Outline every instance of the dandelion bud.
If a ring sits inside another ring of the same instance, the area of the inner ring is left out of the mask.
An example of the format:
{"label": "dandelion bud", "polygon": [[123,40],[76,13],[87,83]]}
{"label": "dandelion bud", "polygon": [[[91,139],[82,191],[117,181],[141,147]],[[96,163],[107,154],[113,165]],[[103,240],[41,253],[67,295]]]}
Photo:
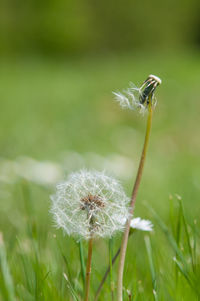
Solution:
{"label": "dandelion bud", "polygon": [[66,182],[61,183],[56,186],[56,191],[55,195],[51,196],[52,203],[51,212],[54,218],[56,226],[63,229],[68,234],[80,238],[88,239],[92,237],[110,237],[117,231],[122,231],[125,225],[120,222],[120,219],[129,217],[129,209],[128,205],[130,201],[126,195],[121,185],[118,181],[102,172],[81,170],[80,172],[72,173],[68,178]]}

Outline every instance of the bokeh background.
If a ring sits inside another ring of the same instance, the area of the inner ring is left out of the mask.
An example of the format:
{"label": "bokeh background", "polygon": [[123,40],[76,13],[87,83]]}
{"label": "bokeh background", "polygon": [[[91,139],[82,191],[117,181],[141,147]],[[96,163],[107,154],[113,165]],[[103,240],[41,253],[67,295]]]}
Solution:
{"label": "bokeh background", "polygon": [[[199,199],[200,185],[199,89],[200,85],[200,4],[199,0],[157,1],[109,1],[25,0],[0,0],[0,104],[0,231],[4,236],[16,290],[20,300],[40,300],[40,294],[31,299],[36,289],[34,280],[27,282],[25,261],[32,271],[29,277],[34,279],[35,249],[43,265],[40,271],[41,275],[48,271],[49,261],[52,265],[52,275],[49,281],[59,283],[54,295],[62,301],[66,293],[63,282],[61,258],[54,239],[56,234],[67,257],[73,262],[72,279],[78,268],[75,257],[76,244],[72,239],[63,237],[61,232],[55,230],[48,209],[50,205],[49,195],[53,192],[55,183],[66,177],[69,172],[84,168],[105,169],[121,180],[128,194],[131,193],[133,181],[135,177],[143,142],[146,118],[135,112],[122,110],[113,99],[112,91],[121,90],[128,87],[130,81],[139,86],[151,73],[161,77],[163,82],[156,92],[158,103],[154,115],[150,145],[144,174],[138,197],[135,214],[145,218],[153,218],[147,206],[153,207],[166,224],[170,219],[171,201],[175,193],[182,196],[188,219],[191,223],[199,217],[200,209]],[[138,279],[145,279],[146,271],[142,264],[145,255],[142,250],[132,266],[127,264],[126,271],[137,269]],[[100,274],[105,268],[106,262],[98,265],[99,255],[107,249],[102,242],[97,242],[95,269],[100,280]],[[157,250],[162,259],[169,251],[159,234],[155,232],[153,237],[159,241]],[[146,278],[146,283],[140,283],[140,293],[144,292],[143,287],[151,289],[151,281]],[[137,245],[143,248],[143,238],[138,236]],[[128,256],[132,259],[137,250],[130,250]],[[126,272],[127,287],[132,281]],[[52,299],[52,291],[46,289],[46,294]],[[6,300],[6,289],[2,299]]]}

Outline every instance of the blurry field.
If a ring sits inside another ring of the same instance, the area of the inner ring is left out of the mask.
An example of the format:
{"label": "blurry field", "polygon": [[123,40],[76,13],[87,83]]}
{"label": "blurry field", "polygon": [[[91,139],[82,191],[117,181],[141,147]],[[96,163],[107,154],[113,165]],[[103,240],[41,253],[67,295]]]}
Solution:
{"label": "blurry field", "polygon": [[[75,291],[81,294],[82,288],[78,246],[74,240],[63,236],[62,231],[54,229],[48,209],[50,205],[49,195],[54,191],[54,184],[72,171],[82,168],[106,169],[120,179],[130,196],[143,142],[146,118],[134,112],[122,110],[113,100],[112,91],[121,90],[131,81],[139,86],[152,73],[161,77],[163,83],[157,90],[158,104],[154,114],[151,138],[145,170],[136,205],[135,215],[150,219],[156,225],[151,237],[156,282],[159,300],[199,300],[199,294],[191,284],[199,279],[199,223],[200,205],[199,201],[200,181],[200,157],[199,117],[200,107],[199,91],[200,71],[200,55],[196,52],[178,53],[162,55],[142,53],[133,55],[115,56],[65,61],[51,61],[39,59],[15,60],[1,62],[0,83],[0,97],[1,101],[0,118],[0,230],[3,234],[4,244],[0,242],[0,254],[7,252],[7,259],[12,280],[5,280],[9,273],[3,266],[5,257],[1,255],[0,292],[0,300],[22,300],[72,300],[68,284],[62,273],[67,275]],[[125,287],[133,290],[134,300],[154,300],[153,294],[152,277],[144,240],[145,234],[140,232],[130,239],[125,274]],[[94,293],[106,268],[108,259],[107,242],[100,240],[96,242],[93,264],[92,289]],[[163,233],[160,223],[149,207],[152,207],[160,219],[167,225],[169,233],[173,235],[185,259],[189,271],[178,272],[173,259],[176,250],[168,232]],[[187,226],[184,227],[184,219],[180,222],[181,211],[175,193],[182,196]],[[100,300],[111,300],[107,281]],[[190,271],[192,261],[196,260],[195,273]],[[120,234],[115,241],[115,249],[119,248]]]}

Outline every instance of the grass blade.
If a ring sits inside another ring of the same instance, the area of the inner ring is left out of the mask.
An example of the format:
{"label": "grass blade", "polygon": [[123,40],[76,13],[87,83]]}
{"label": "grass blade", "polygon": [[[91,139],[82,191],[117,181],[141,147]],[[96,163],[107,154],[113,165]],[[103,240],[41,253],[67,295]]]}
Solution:
{"label": "grass blade", "polygon": [[79,241],[79,252],[81,267],[81,271],[83,286],[84,288],[85,282],[85,268],[84,253],[83,248],[82,241]]}
{"label": "grass blade", "polygon": [[112,261],[113,255],[113,239],[111,239],[113,238],[109,239],[109,258],[110,274],[110,284],[111,296],[111,300],[113,301],[114,299],[114,288],[113,273],[113,265]]}
{"label": "grass blade", "polygon": [[80,300],[77,295],[70,282],[66,274],[64,272],[63,275],[65,279],[67,282],[67,286],[74,300],[75,301],[80,301]]}
{"label": "grass blade", "polygon": [[156,301],[158,300],[157,293],[157,284],[155,268],[153,258],[151,244],[149,236],[145,236],[144,238],[147,252],[150,268],[152,280],[153,292],[154,300]]}
{"label": "grass blade", "polygon": [[181,209],[183,224],[185,231],[187,244],[190,255],[192,266],[193,271],[195,271],[195,266],[194,261],[192,248],[190,240],[190,234],[189,236],[188,226],[186,221],[185,214],[183,206],[182,200],[183,199],[179,198],[178,197],[179,205]]}
{"label": "grass blade", "polygon": [[7,259],[7,255],[5,246],[3,240],[3,236],[0,232],[0,266],[4,282],[4,285],[6,290],[8,301],[11,301],[16,300],[15,297],[15,293],[14,286],[12,278],[8,264]]}
{"label": "grass blade", "polygon": [[[181,223],[182,219],[182,211],[180,206],[179,204],[178,213],[177,220],[176,224],[175,235],[176,242],[178,247],[180,247],[180,241],[181,233],[182,221]],[[179,270],[176,264],[175,266],[175,275],[176,285],[178,285],[178,272]],[[177,258],[178,256],[177,251],[175,257]]]}
{"label": "grass blade", "polygon": [[187,266],[186,260],[185,259],[181,251],[178,246],[176,241],[173,236],[170,232],[168,228],[165,224],[156,213],[153,209],[149,207],[150,210],[153,215],[157,221],[162,230],[166,236],[171,246],[175,252],[177,254],[184,265]]}

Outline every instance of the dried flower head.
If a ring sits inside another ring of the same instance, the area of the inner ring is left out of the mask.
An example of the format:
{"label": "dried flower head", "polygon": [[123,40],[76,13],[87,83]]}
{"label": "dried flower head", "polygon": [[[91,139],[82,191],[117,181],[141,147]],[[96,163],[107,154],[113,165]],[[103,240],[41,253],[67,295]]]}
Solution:
{"label": "dried flower head", "polygon": [[139,109],[140,113],[144,113],[148,107],[150,100],[152,106],[155,107],[156,103],[156,101],[154,93],[157,86],[161,84],[161,79],[158,77],[154,75],[149,75],[149,76],[139,88],[132,83],[131,82],[129,88],[123,91],[123,93],[119,92],[112,92],[115,96],[116,101],[118,101],[122,108],[127,108],[132,110]]}
{"label": "dried flower head", "polygon": [[69,235],[73,235],[77,237],[88,239],[91,237],[110,237],[117,231],[121,231],[124,229],[124,225],[120,221],[124,216],[127,220],[129,216],[129,208],[128,206],[129,200],[124,191],[121,185],[118,181],[102,172],[82,170],[79,172],[73,173],[69,176],[66,182],[61,183],[56,186],[56,194],[51,197],[52,203],[51,211],[53,215],[57,227],[62,228]]}

